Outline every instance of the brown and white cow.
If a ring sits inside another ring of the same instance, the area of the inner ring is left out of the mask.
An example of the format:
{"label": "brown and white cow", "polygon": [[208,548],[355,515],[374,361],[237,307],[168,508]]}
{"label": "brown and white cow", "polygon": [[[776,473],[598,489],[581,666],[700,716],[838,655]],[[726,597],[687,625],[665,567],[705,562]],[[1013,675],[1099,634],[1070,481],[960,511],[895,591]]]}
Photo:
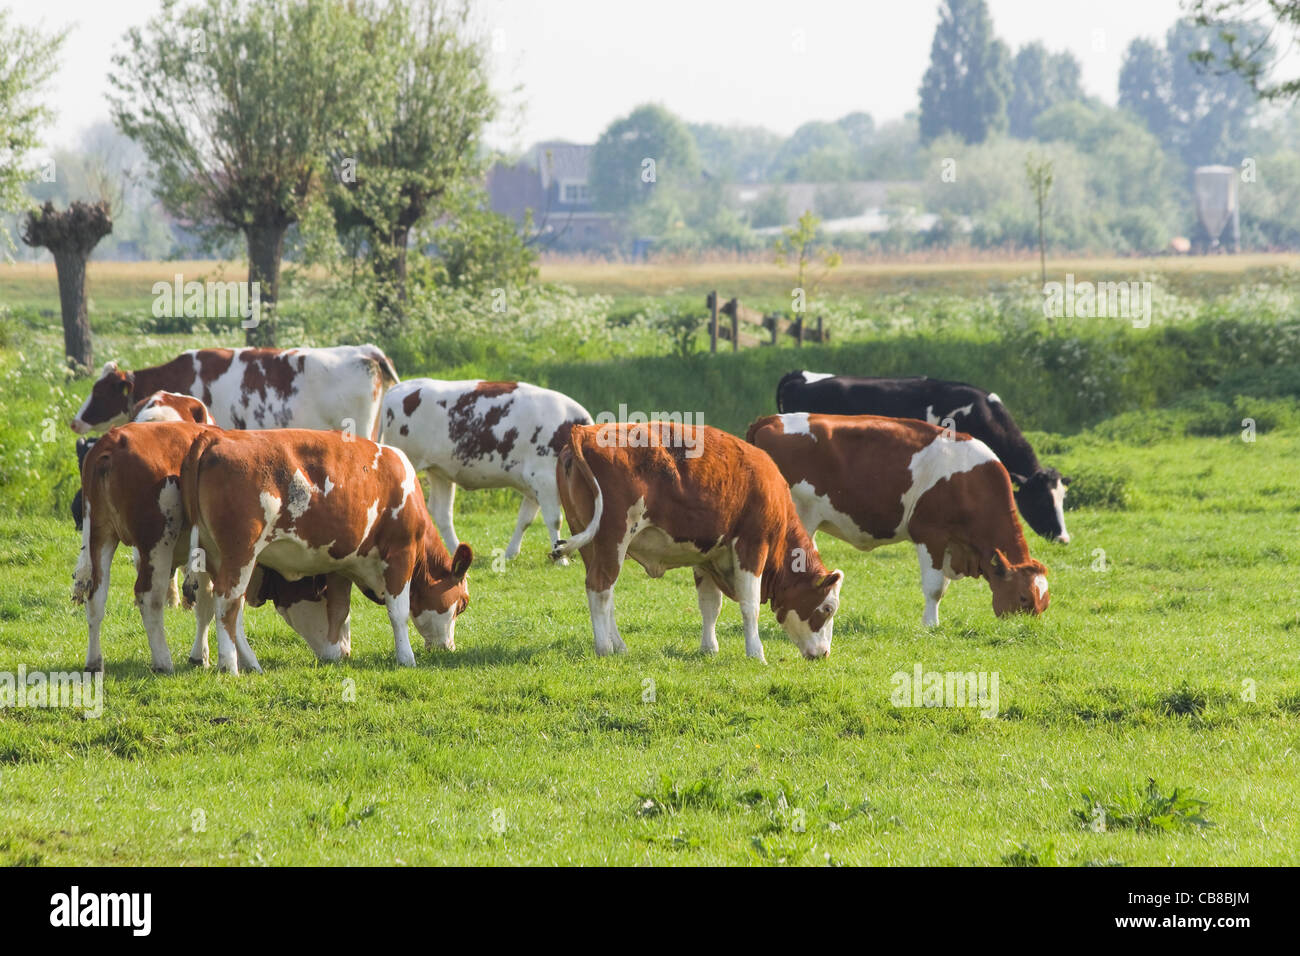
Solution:
{"label": "brown and white cow", "polygon": [[517,557],[525,531],[540,510],[553,548],[560,539],[561,508],[555,482],[555,459],[574,425],[592,423],[592,417],[581,405],[561,393],[525,383],[474,380],[450,381],[413,378],[391,388],[383,399],[382,441],[404,450],[418,471],[426,472],[430,481],[428,508],[447,546],[454,549],[458,541],[451,518],[457,484],[468,489],[511,487],[522,494],[515,531],[504,553],[506,559]]}
{"label": "brown and white cow", "polygon": [[768,601],[790,638],[807,658],[828,656],[843,574],[827,571],[797,516],[788,488],[769,456],[717,428],[653,421],[643,424],[575,425],[555,467],[559,494],[574,536],[556,545],[554,556],[580,551],[586,566],[586,584],[597,655],[626,650],[614,618],[613,588],[627,556],[639,562],[652,577],[661,577],[668,568],[692,566],[702,620],[701,651],[717,652],[715,626],[723,594],[740,603],[747,655],[765,661],[758,625],[759,606]]}
{"label": "brown and white cow", "polygon": [[[179,490],[181,465],[193,442],[206,428],[190,421],[128,424],[112,429],[89,449],[82,464],[82,549],[73,579],[73,599],[86,604],[89,633],[86,670],[103,669],[100,633],[106,606],[112,558],[119,543],[134,547],[137,572],[135,593],[150,645],[153,670],[173,671],[162,615],[177,569],[187,564],[191,534]],[[350,581],[330,576],[291,584],[272,571],[259,568],[251,587],[255,605],[271,599],[281,616],[304,638],[320,659],[335,659],[350,652],[348,610]],[[207,631],[213,617],[212,591],[205,575],[199,574],[195,595],[196,633],[189,660],[198,666],[209,665]]]}
{"label": "brown and white cow", "polygon": [[374,345],[323,348],[268,349],[258,348],[191,350],[164,364],[131,372],[110,361],[104,366],[87,399],[69,426],[79,434],[98,432],[127,420],[134,404],[161,390],[189,395],[202,400],[219,426],[229,429],[262,429],[290,427],[349,430],[361,436],[377,437],[379,404],[385,389],[399,380],[389,358]]}
{"label": "brown and white cow", "polygon": [[454,649],[455,618],[468,604],[466,573],[473,557],[469,546],[461,543],[452,557],[444,547],[423,503],[416,471],[401,450],[335,432],[287,429],[267,431],[209,431],[194,442],[181,469],[182,497],[213,583],[218,625],[218,660],[220,668],[237,673],[240,661],[257,669],[256,659],[237,623],[257,563],[273,569],[290,581],[320,574],[341,573],[385,605],[393,629],[398,663],[408,667],[415,663],[408,636],[408,621],[412,619],[427,643]]}
{"label": "brown and white cow", "polygon": [[206,405],[198,399],[192,396],[171,391],[159,390],[136,403],[131,410],[131,420],[137,422],[190,421],[200,424],[216,425]]}
{"label": "brown and white cow", "polygon": [[822,529],[864,551],[908,539],[916,545],[926,603],[923,624],[938,624],[938,606],[951,580],[967,576],[984,578],[991,587],[995,614],[1044,613],[1050,601],[1046,567],[1031,557],[1018,520],[1010,479],[1004,466],[982,441],[913,419],[789,413],[760,418],[749,427],[746,439],[770,455],[789,484],[801,522],[811,535]]}

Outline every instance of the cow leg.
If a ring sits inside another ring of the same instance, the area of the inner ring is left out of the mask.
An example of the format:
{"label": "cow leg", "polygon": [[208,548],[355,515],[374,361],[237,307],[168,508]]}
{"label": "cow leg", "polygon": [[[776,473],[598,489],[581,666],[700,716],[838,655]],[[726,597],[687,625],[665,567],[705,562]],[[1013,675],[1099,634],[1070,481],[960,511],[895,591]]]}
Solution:
{"label": "cow leg", "polygon": [[[563,514],[558,492],[553,480],[548,484],[540,484],[534,487],[534,493],[542,514],[544,524],[550,539],[552,552],[562,538],[561,525]],[[568,557],[563,557],[553,563],[566,567],[569,563]]]}
{"label": "cow leg", "polygon": [[746,655],[766,664],[763,645],[760,638],[758,622],[761,603],[761,577],[738,569],[735,576],[736,586],[736,596],[741,610],[745,639]]}
{"label": "cow leg", "polygon": [[694,573],[699,607],[702,619],[701,653],[714,654],[719,651],[715,628],[716,622],[720,612],[723,594],[711,577],[697,569]]}
{"label": "cow leg", "polygon": [[452,516],[456,487],[454,483],[439,473],[429,469],[430,490],[428,498],[428,510],[436,525],[448,551],[454,553],[459,543],[454,530]]}
{"label": "cow leg", "polygon": [[399,594],[386,597],[385,604],[394,635],[396,656],[399,665],[409,667],[415,665],[415,658],[409,641],[408,624],[410,613],[410,586],[408,581]]}
{"label": "cow leg", "polygon": [[172,673],[174,669],[167,641],[164,618],[164,611],[170,584],[173,588],[175,581],[172,562],[174,549],[172,543],[157,544],[147,555],[137,549],[137,578],[135,586],[135,600],[141,614],[151,653],[151,667],[155,672]]}
{"label": "cow leg", "polygon": [[539,503],[529,495],[524,494],[520,506],[515,531],[505,551],[505,556],[507,560],[515,558],[520,552],[522,540],[527,528],[535,518],[539,510]]}
{"label": "cow leg", "polygon": [[174,570],[169,578],[168,585],[166,602],[168,607],[177,607],[181,606],[181,598],[179,589],[177,585],[176,573]]}
{"label": "cow leg", "polygon": [[214,615],[214,597],[211,581],[207,574],[196,573],[197,591],[194,601],[195,621],[195,640],[189,655],[189,663],[206,669],[210,663],[210,655],[208,637],[208,630]]}
{"label": "cow leg", "polygon": [[226,572],[225,563],[214,573],[215,608],[218,636],[218,666],[220,670],[234,674],[239,674],[239,659],[251,660],[253,669],[260,669],[243,632],[243,617],[244,595],[255,564],[251,560],[248,565],[238,570],[238,577],[232,580],[231,575]]}
{"label": "cow leg", "polygon": [[[95,672],[104,670],[100,634],[106,607],[112,561],[118,542],[114,539],[102,543],[92,549],[89,545],[84,546],[74,579],[74,596],[82,595],[80,599],[86,601],[86,615],[88,627],[88,640],[85,670]],[[89,528],[88,517],[82,527]]]}
{"label": "cow leg", "polygon": [[606,656],[612,653],[622,653],[626,651],[626,646],[619,633],[615,621],[613,589],[612,583],[609,588],[599,591],[588,589],[587,594],[595,641],[595,651],[598,656]]}
{"label": "cow leg", "polygon": [[327,643],[323,653],[318,654],[321,660],[336,660],[350,656],[350,596],[352,581],[341,574],[329,574],[327,578],[326,597]]}
{"label": "cow leg", "polygon": [[921,577],[921,584],[926,603],[923,615],[923,625],[933,627],[939,624],[938,607],[948,588],[949,580],[940,568],[935,568],[929,551],[924,544],[918,544],[917,548]]}

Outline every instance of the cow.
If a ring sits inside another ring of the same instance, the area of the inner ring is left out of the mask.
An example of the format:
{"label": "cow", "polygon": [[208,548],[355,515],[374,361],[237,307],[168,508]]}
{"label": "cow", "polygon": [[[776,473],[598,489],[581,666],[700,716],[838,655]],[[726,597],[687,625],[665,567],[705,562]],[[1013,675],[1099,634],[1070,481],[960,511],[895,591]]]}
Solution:
{"label": "cow", "polygon": [[917,420],[872,416],[847,416],[790,413],[757,419],[748,429],[746,439],[772,457],[789,486],[800,520],[810,536],[822,529],[864,551],[906,540],[916,544],[925,601],[923,625],[938,625],[938,606],[951,580],[967,576],[984,578],[991,588],[995,615],[1023,612],[1041,615],[1050,603],[1046,567],[1030,555],[1016,515],[1009,475],[995,454],[980,440]]}
{"label": "cow", "polygon": [[1064,519],[1064,499],[1071,480],[1053,468],[1042,468],[1031,445],[1024,437],[998,395],[967,384],[920,377],[896,378],[860,378],[794,370],[783,377],[777,387],[776,401],[778,413],[799,412],[844,415],[873,415],[917,419],[966,433],[982,441],[998,456],[1016,485],[1015,500],[1020,513],[1035,532],[1046,539],[1068,545],[1070,539]]}
{"label": "cow", "polygon": [[289,581],[336,572],[361,586],[370,597],[385,604],[393,631],[398,664],[412,667],[415,662],[408,636],[408,621],[413,619],[429,648],[436,642],[453,651],[456,618],[468,605],[469,591],[466,573],[474,555],[462,542],[450,556],[424,506],[416,470],[401,450],[342,433],[297,429],[225,432],[213,429],[195,439],[181,467],[181,496],[212,581],[218,625],[218,665],[224,670],[238,674],[241,659],[252,670],[259,666],[237,622],[257,563],[276,571]]}
{"label": "cow", "polygon": [[[103,670],[100,630],[105,611],[113,553],[121,542],[134,548],[137,572],[135,594],[150,645],[152,669],[168,674],[174,670],[163,623],[163,610],[174,582],[174,571],[188,561],[190,532],[179,491],[180,467],[195,438],[207,428],[192,422],[134,423],[114,428],[87,449],[82,469],[83,519],[81,552],[73,578],[73,600],[87,606],[88,638],[86,670]],[[348,612],[350,581],[332,576],[290,584],[273,572],[259,568],[251,588],[257,605],[271,599],[281,616],[303,637],[321,659],[336,659],[350,652]],[[197,635],[190,653],[191,664],[207,667],[209,662],[207,631],[213,616],[212,593],[205,574],[193,590]]]}
{"label": "cow", "polygon": [[424,378],[408,380],[390,389],[382,402],[382,441],[404,450],[416,468],[430,477],[428,508],[448,548],[455,548],[458,542],[452,519],[453,503],[457,485],[469,489],[509,487],[522,493],[515,532],[504,552],[505,559],[517,557],[525,531],[540,509],[553,549],[560,539],[561,508],[555,481],[555,459],[574,425],[592,424],[592,417],[580,404],[560,393],[522,382],[442,381]]}
{"label": "cow", "polygon": [[165,364],[130,372],[111,360],[103,368],[70,427],[80,435],[99,432],[127,420],[134,405],[160,389],[201,399],[218,425],[226,429],[262,429],[290,427],[346,430],[363,436],[377,437],[380,400],[385,389],[399,380],[388,357],[374,345],[321,348],[269,349],[265,348],[201,349],[184,352]]}
{"label": "cow", "polygon": [[[190,421],[200,424],[215,424],[206,406],[199,400],[187,395],[164,391],[158,391],[136,403],[131,412],[131,420],[135,422]],[[71,511],[77,531],[82,531],[83,495],[80,487],[75,494],[71,506]],[[93,437],[89,438],[82,437],[76,440],[76,450],[79,472],[89,450],[97,440]],[[171,600],[173,606],[178,602]]]}
{"label": "cow", "polygon": [[655,579],[673,567],[692,566],[702,620],[701,652],[717,653],[715,626],[724,594],[740,604],[747,656],[766,662],[758,627],[759,606],[768,601],[788,636],[808,659],[827,657],[844,574],[826,569],[798,518],[786,483],[768,456],[715,427],[652,422],[574,426],[556,464],[556,479],[563,508],[574,536],[557,544],[553,558],[580,551],[586,568],[586,588],[597,656],[626,650],[615,621],[613,588],[625,559],[631,556]]}

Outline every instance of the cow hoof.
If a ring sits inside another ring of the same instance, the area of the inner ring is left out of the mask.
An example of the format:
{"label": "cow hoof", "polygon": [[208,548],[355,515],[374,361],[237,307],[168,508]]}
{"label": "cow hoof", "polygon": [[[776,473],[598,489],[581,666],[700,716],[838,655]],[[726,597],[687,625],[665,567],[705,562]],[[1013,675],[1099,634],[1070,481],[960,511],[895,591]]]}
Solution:
{"label": "cow hoof", "polygon": [[92,660],[87,660],[84,670],[91,673],[98,673],[104,671],[104,663],[102,657]]}
{"label": "cow hoof", "polygon": [[189,657],[188,659],[189,663],[195,667],[204,668],[209,667],[209,661],[199,658]]}
{"label": "cow hoof", "polygon": [[566,556],[563,550],[568,541],[564,539],[560,539],[553,548],[550,553],[550,559],[554,562],[558,562]]}
{"label": "cow hoof", "polygon": [[174,668],[170,665],[163,666],[157,665],[151,665],[150,671],[155,674],[166,675],[170,675],[174,673]]}
{"label": "cow hoof", "polygon": [[416,663],[413,653],[407,656],[397,656],[397,664],[402,667],[414,667]]}

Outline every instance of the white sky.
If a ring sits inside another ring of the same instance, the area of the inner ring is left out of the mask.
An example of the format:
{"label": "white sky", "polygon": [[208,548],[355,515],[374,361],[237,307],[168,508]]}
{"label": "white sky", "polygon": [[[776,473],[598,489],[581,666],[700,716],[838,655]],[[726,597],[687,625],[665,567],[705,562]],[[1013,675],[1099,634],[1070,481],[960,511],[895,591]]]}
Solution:
{"label": "white sky", "polygon": [[[518,149],[543,138],[592,142],[609,122],[643,102],[659,102],[688,121],[762,125],[784,135],[811,119],[831,120],[853,110],[866,110],[879,122],[915,109],[937,17],[938,0],[482,0],[475,0],[475,18],[492,38],[496,87],[514,107],[488,137],[493,146]],[[1134,36],[1161,37],[1179,14],[1179,0],[988,0],[995,30],[1013,49],[1036,38],[1053,50],[1070,49],[1082,63],[1085,90],[1113,104],[1122,52]],[[48,145],[73,146],[84,127],[109,117],[105,97],[110,58],[127,27],[141,24],[160,8],[160,0],[0,0],[17,22],[53,28],[72,25],[50,100],[58,115]]]}

